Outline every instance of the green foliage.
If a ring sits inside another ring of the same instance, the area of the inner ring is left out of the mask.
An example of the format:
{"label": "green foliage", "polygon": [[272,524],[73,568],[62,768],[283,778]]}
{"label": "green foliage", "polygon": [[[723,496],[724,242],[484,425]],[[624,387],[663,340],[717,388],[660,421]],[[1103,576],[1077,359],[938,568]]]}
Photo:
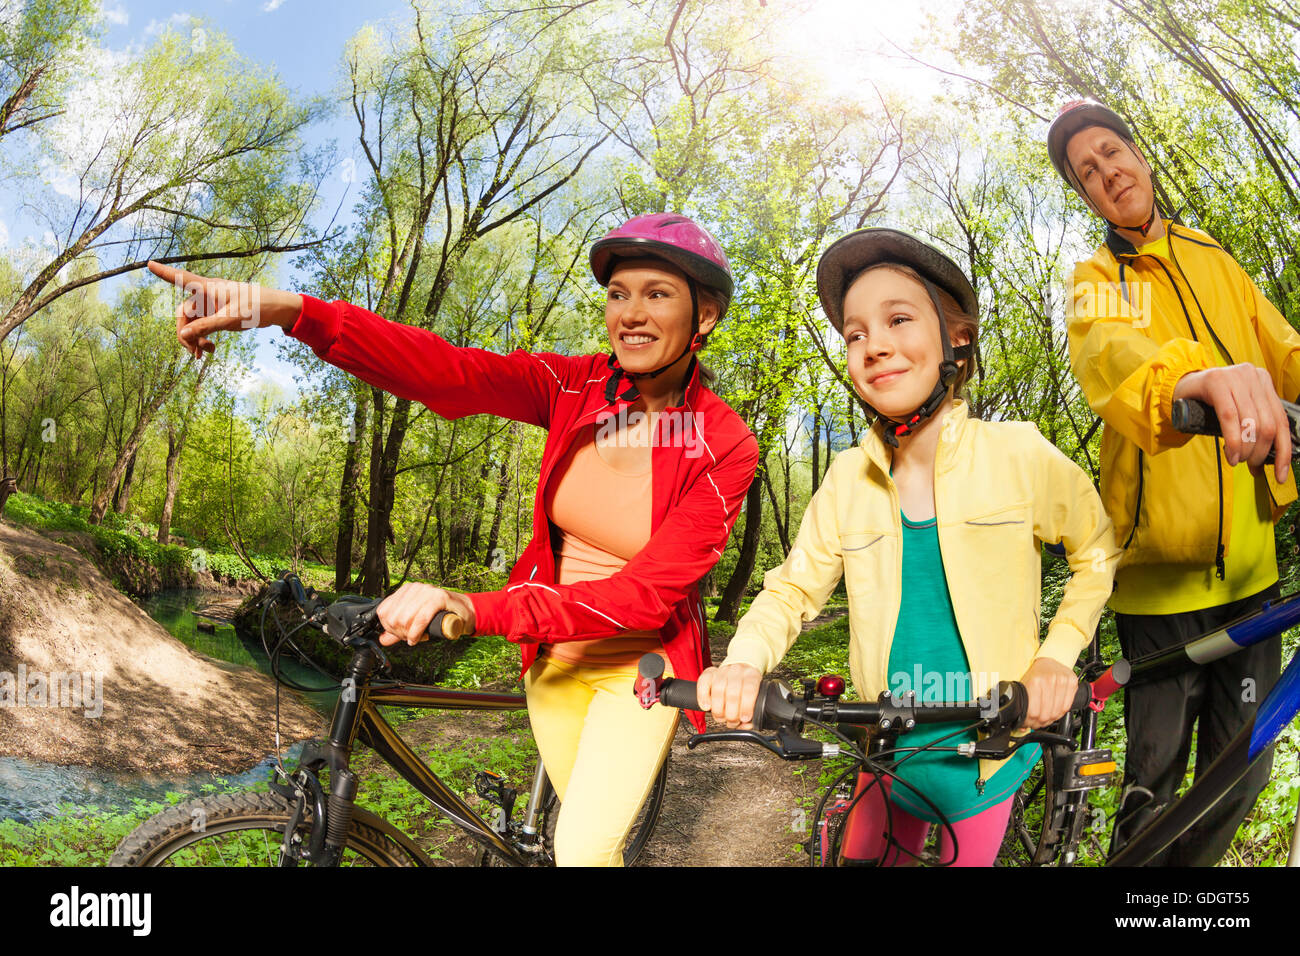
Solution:
{"label": "green foliage", "polygon": [[[159,543],[147,534],[157,531],[140,524],[133,519],[110,513],[102,525],[89,524],[86,506],[64,504],[16,491],[5,504],[5,515],[24,525],[44,531],[74,531],[90,536],[98,553],[108,565],[113,566],[121,559],[137,560],[162,571],[184,572],[205,568],[217,577],[231,581],[252,578],[253,574],[245,563],[233,554]],[[269,577],[286,564],[284,559],[256,554],[253,559],[263,574]]]}
{"label": "green foliage", "polygon": [[475,638],[469,650],[447,670],[443,683],[452,687],[476,689],[489,685],[511,684],[517,679],[520,665],[519,646],[499,635],[486,635]]}
{"label": "green foliage", "polygon": [[[163,802],[134,799],[129,809],[111,810],[72,804],[61,804],[55,815],[28,825],[12,820],[0,820],[0,866],[105,866],[121,840],[144,821],[167,808],[190,798],[190,794],[168,791]],[[220,780],[201,789],[203,793],[231,792],[237,789]],[[264,785],[253,789],[266,789]]]}

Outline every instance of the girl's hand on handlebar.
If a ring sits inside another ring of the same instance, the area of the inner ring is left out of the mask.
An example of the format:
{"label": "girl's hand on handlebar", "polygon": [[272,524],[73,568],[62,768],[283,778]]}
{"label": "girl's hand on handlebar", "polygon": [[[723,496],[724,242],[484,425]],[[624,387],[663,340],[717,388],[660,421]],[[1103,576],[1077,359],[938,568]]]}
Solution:
{"label": "girl's hand on handlebar", "polygon": [[1044,657],[1035,660],[1020,679],[1027,692],[1028,708],[1026,719],[1026,729],[1036,729],[1052,724],[1070,709],[1079,686],[1078,677],[1072,669],[1052,659]]}
{"label": "girl's hand on handlebar", "polygon": [[1252,473],[1259,475],[1268,452],[1273,449],[1275,477],[1279,483],[1286,482],[1292,455],[1289,421],[1268,372],[1264,369],[1245,363],[1226,367],[1212,368],[1183,375],[1176,383],[1173,399],[1198,399],[1212,405],[1220,423],[1226,458],[1231,466],[1247,460]]}
{"label": "girl's hand on handlebar", "polygon": [[375,611],[384,630],[379,639],[380,645],[391,646],[402,641],[413,647],[427,638],[427,628],[439,611],[448,610],[460,617],[466,624],[466,633],[474,632],[475,614],[473,605],[466,595],[441,589],[422,583],[408,582],[383,601]]}
{"label": "girl's hand on handlebar", "polygon": [[204,352],[212,352],[215,347],[209,336],[217,330],[244,330],[275,325],[289,330],[301,313],[303,303],[300,295],[259,285],[197,275],[188,271],[150,261],[147,267],[157,276],[181,289],[186,297],[178,306],[176,312],[178,339],[184,348],[197,358]]}
{"label": "girl's hand on handlebar", "polygon": [[697,697],[701,710],[712,713],[715,720],[722,722],[729,728],[752,729],[752,718],[762,676],[761,672],[751,664],[733,663],[718,667],[708,667],[697,680]]}

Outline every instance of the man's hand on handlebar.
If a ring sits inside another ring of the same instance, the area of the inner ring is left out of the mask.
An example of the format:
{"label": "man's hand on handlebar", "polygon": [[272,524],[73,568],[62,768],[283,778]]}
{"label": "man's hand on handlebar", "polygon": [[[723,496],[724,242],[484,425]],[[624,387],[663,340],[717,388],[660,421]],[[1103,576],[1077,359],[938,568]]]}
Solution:
{"label": "man's hand on handlebar", "polygon": [[451,592],[422,583],[408,582],[380,603],[375,612],[384,630],[378,641],[384,646],[391,646],[403,641],[412,647],[427,638],[427,628],[439,611],[448,610],[465,621],[467,635],[475,630],[476,619],[473,605],[466,594]]}
{"label": "man's hand on handlebar", "polygon": [[728,728],[753,729],[751,721],[762,677],[761,672],[751,664],[734,663],[719,667],[708,667],[697,680],[697,695],[701,710],[712,713],[714,719],[725,724]]}
{"label": "man's hand on handlebar", "polygon": [[1079,690],[1079,679],[1073,670],[1050,658],[1043,657],[1035,660],[1020,679],[1026,690],[1028,702],[1024,729],[1035,729],[1051,725],[1072,708],[1074,699]]}
{"label": "man's hand on handlebar", "polygon": [[1245,363],[1231,366],[1212,368],[1183,375],[1176,383],[1173,399],[1198,399],[1212,406],[1218,418],[1223,438],[1225,455],[1231,466],[1246,460],[1253,474],[1259,475],[1270,450],[1274,450],[1274,473],[1279,484],[1286,481],[1291,461],[1292,447],[1289,421],[1268,372],[1264,369]]}

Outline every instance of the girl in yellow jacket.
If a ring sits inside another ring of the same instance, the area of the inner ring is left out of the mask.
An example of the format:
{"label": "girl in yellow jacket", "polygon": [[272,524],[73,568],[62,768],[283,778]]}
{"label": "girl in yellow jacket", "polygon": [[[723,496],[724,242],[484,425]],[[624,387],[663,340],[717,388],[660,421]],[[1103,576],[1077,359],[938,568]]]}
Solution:
{"label": "girl in yellow jacket", "polygon": [[[861,444],[838,455],[807,508],[794,546],[782,565],[766,573],[763,590],[739,624],[723,665],[705,671],[698,682],[700,704],[729,727],[748,727],[760,677],[773,668],[844,577],[849,601],[851,673],[858,692],[866,699],[913,690],[921,701],[977,699],[1005,680],[1021,680],[1029,691],[1029,726],[1043,727],[1066,713],[1078,683],[1072,665],[1088,643],[1109,595],[1118,554],[1111,525],[1088,477],[1028,423],[970,419],[965,403],[953,397],[970,376],[978,325],[978,302],[966,275],[941,252],[896,229],[867,229],[842,237],[825,252],[816,272],[821,306],[848,343],[848,375],[877,420]],[[894,846],[884,863],[919,853],[935,815],[911,788],[921,791],[955,827],[959,865],[992,865],[1005,830],[1012,797],[1030,771],[1039,751],[1033,746],[1002,762],[969,760],[950,751],[922,750],[898,766],[897,775],[910,786],[887,786]],[[1063,544],[1072,574],[1045,640],[1040,641],[1040,542]],[[900,736],[899,747],[923,747],[960,726],[928,725]],[[854,813],[884,813],[881,801],[861,800]],[[952,747],[963,738],[950,737],[939,746]]]}

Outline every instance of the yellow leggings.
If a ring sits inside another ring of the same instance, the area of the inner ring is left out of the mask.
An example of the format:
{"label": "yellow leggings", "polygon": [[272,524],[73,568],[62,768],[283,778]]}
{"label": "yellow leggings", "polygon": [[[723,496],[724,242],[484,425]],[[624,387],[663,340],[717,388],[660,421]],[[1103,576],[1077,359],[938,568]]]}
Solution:
{"label": "yellow leggings", "polygon": [[622,866],[622,846],[671,746],[679,710],[657,705],[644,711],[632,693],[636,668],[593,667],[559,662],[541,656],[528,671],[524,681],[530,723],[541,757],[562,805],[554,835],[557,866]]}

